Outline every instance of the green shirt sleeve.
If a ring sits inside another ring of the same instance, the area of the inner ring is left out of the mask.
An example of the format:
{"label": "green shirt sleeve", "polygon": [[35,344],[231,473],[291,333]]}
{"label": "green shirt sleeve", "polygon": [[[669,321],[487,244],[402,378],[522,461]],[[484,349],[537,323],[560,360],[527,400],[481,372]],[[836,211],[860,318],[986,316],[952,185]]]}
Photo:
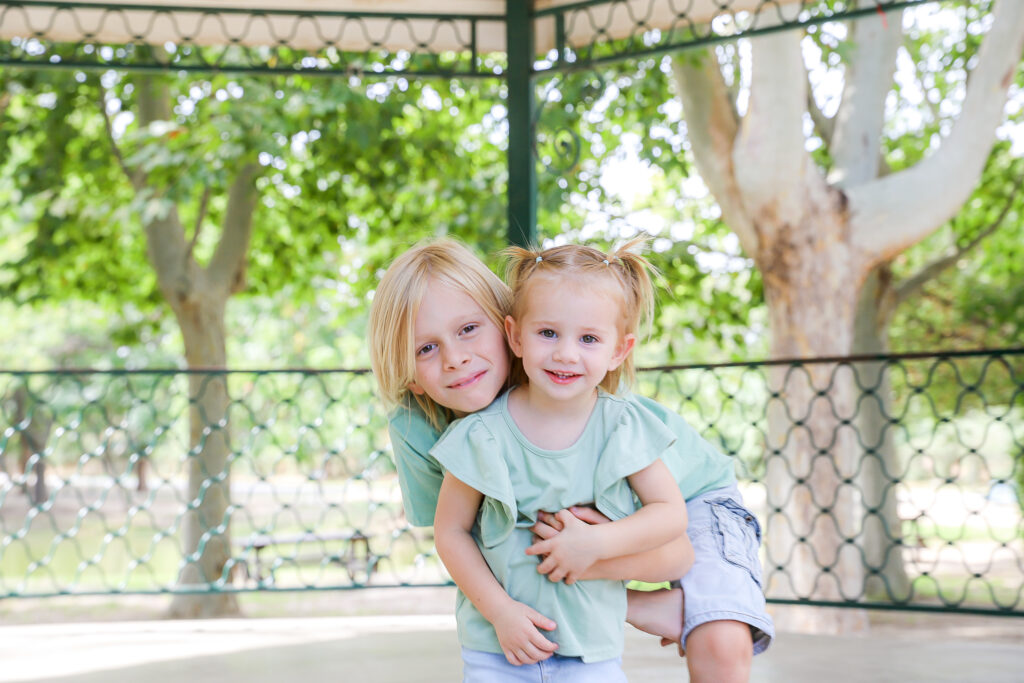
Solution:
{"label": "green shirt sleeve", "polygon": [[704,438],[677,413],[649,398],[630,394],[626,398],[630,403],[642,407],[657,417],[677,437],[675,442],[661,457],[672,473],[685,500],[689,500],[698,495],[716,489],[732,485],[736,482],[733,459],[723,453]]}
{"label": "green shirt sleeve", "polygon": [[627,481],[627,477],[651,465],[675,442],[676,437],[656,415],[634,402],[622,401],[615,425],[602,450],[595,473],[594,488],[596,507],[612,520],[623,518],[635,511],[634,498]]}
{"label": "green shirt sleeve", "polygon": [[443,474],[442,466],[428,453],[439,437],[438,433],[427,421],[425,415],[415,408],[401,405],[390,417],[388,428],[401,490],[404,510],[409,523],[415,526],[432,526]]}
{"label": "green shirt sleeve", "polygon": [[506,539],[511,533],[517,520],[518,510],[507,460],[500,445],[479,415],[470,415],[452,423],[431,451],[431,455],[451,474],[465,484],[480,492],[484,496],[478,516],[479,541],[486,547],[493,547]]}

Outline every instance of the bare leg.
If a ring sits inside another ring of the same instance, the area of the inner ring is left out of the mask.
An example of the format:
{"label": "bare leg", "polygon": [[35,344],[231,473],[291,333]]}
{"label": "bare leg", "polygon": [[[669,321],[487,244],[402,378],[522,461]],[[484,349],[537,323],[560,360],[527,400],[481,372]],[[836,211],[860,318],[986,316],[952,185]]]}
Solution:
{"label": "bare leg", "polygon": [[709,622],[698,626],[689,634],[686,644],[687,660],[691,683],[745,683],[749,681],[753,654],[752,636],[748,625],[738,621],[725,620]]}
{"label": "bare leg", "polygon": [[642,631],[676,642],[680,640],[682,633],[683,591],[678,588],[666,590],[644,591],[628,590],[627,622]]}

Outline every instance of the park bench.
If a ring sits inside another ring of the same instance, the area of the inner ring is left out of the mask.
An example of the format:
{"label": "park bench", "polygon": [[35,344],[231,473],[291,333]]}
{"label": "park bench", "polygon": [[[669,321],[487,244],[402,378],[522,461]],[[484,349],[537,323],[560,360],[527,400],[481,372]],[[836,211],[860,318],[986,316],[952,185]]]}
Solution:
{"label": "park bench", "polygon": [[[280,568],[304,566],[321,566],[325,564],[337,564],[344,568],[350,580],[355,583],[368,583],[380,558],[372,553],[369,546],[369,538],[359,530],[343,532],[284,534],[255,534],[235,541],[240,567],[245,579],[260,584],[273,584],[276,580],[275,572]],[[267,549],[286,551],[270,554]],[[289,547],[295,551],[289,554]]]}

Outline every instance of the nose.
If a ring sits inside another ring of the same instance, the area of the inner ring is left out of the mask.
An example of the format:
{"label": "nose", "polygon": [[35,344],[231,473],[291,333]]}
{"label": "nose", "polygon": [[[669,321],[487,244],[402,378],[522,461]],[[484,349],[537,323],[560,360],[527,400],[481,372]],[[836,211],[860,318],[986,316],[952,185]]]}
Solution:
{"label": "nose", "polygon": [[579,359],[579,355],[578,350],[572,340],[564,339],[559,340],[554,349],[551,358],[557,362],[570,363],[576,363]]}
{"label": "nose", "polygon": [[468,363],[470,359],[470,355],[467,350],[457,345],[449,345],[444,347],[442,358],[445,368],[450,369],[455,369],[462,365]]}

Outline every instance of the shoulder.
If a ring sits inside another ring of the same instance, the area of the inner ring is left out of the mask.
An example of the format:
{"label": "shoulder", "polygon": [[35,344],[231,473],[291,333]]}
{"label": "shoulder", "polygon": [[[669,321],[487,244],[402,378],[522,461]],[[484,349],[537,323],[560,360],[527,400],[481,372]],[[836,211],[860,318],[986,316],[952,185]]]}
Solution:
{"label": "shoulder", "polygon": [[458,448],[463,448],[467,445],[478,445],[483,446],[495,442],[494,426],[497,424],[494,419],[495,413],[492,406],[453,421],[440,435],[432,452],[437,458],[439,453]]}
{"label": "shoulder", "polygon": [[598,400],[604,414],[621,425],[649,425],[658,430],[663,429],[667,420],[666,414],[668,410],[655,402],[631,393],[612,394],[601,391]]}
{"label": "shoulder", "polygon": [[415,402],[409,401],[398,406],[388,415],[388,429],[393,443],[408,445],[415,450],[422,452],[428,451],[441,436],[441,432],[433,427],[422,410]]}

